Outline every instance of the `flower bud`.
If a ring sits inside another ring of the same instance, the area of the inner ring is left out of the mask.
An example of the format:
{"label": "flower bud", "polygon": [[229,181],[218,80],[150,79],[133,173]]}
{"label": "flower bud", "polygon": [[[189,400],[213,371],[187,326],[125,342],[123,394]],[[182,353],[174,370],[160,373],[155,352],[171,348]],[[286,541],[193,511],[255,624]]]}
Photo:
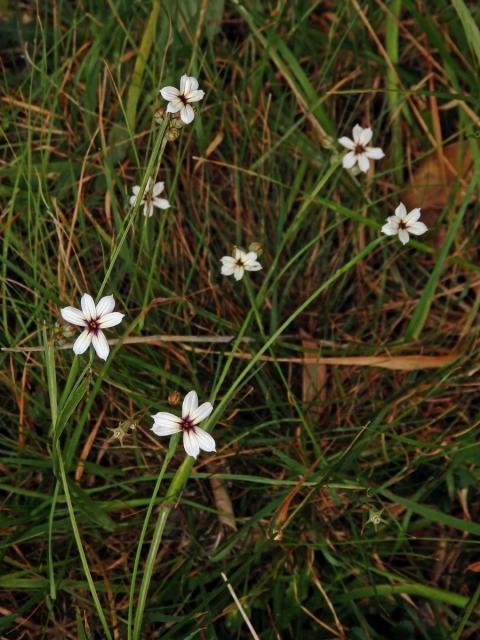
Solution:
{"label": "flower bud", "polygon": [[181,398],[181,397],[178,391],[174,391],[169,393],[168,398],[168,404],[171,406],[176,406],[180,404]]}

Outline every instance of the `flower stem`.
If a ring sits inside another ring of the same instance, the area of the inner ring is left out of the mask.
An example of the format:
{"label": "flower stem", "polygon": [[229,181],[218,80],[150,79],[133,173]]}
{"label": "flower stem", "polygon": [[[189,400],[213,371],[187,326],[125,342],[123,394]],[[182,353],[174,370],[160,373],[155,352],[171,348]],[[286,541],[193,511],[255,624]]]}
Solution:
{"label": "flower stem", "polygon": [[[132,639],[132,623],[134,599],[136,581],[141,555],[142,549],[150,519],[163,478],[169,463],[176,450],[180,436],[176,435],[170,440],[170,445],[164,460],[151,497],[143,524],[141,533],[137,548],[132,575],[130,588],[127,627],[128,640]],[[140,590],[142,590],[143,580],[142,583]]]}
{"label": "flower stem", "polygon": [[56,450],[62,485],[65,496],[68,511],[74,536],[82,565],[90,590],[92,598],[104,632],[106,640],[112,640],[112,636],[108,627],[104,612],[100,603],[94,582],[91,574],[89,568],[76,520],[64,466],[62,456],[62,452],[57,441]]}
{"label": "flower stem", "polygon": [[[146,601],[157,554],[167,520],[171,510],[178,499],[192,469],[194,462],[193,457],[187,456],[184,461],[175,474],[171,482],[163,504],[160,508],[145,566],[144,574],[141,582],[135,617],[133,635],[133,640],[139,640],[143,621],[143,617]],[[166,457],[164,465],[165,469],[168,461]],[[161,473],[165,472],[163,466]],[[178,440],[178,436],[174,446]]]}
{"label": "flower stem", "polygon": [[128,233],[134,222],[149,179],[152,175],[154,168],[158,168],[164,152],[167,141],[165,133],[169,123],[169,118],[165,117],[157,138],[144,175],[136,201],[126,219],[126,224],[112,253],[111,259],[98,293],[98,298],[100,298],[110,277],[111,273],[125,241]]}

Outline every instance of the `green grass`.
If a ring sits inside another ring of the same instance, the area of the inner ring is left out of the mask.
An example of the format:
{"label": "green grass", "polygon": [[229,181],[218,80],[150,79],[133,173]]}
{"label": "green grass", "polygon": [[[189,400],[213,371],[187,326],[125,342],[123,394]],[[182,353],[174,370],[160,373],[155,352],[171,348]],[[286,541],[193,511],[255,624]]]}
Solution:
{"label": "green grass", "polygon": [[[480,634],[478,572],[480,447],[478,443],[479,177],[479,10],[473,2],[315,2],[129,1],[43,3],[40,9],[6,0],[2,6],[0,281],[1,389],[0,638],[215,639],[253,637],[223,578],[223,572],[261,640],[284,638],[366,640],[466,640]],[[445,144],[466,139],[474,160],[464,199],[454,205],[457,182],[431,218],[429,233],[404,246],[379,232],[419,164]],[[107,334],[119,339],[106,363],[63,347],[72,340],[58,310],[77,303],[82,292],[113,294],[126,320]],[[187,459],[180,443],[151,434],[153,412],[174,411],[172,395],[194,389],[215,408],[206,426],[215,436],[218,452]],[[164,104],[157,91],[187,72],[197,77],[206,94],[193,125],[183,129],[177,142],[168,142],[152,114]],[[324,388],[308,389],[303,377],[315,357],[393,357],[454,354],[446,367],[405,370],[346,364],[326,366]],[[358,123],[374,128],[373,144],[387,153],[370,175],[353,176],[342,168],[335,140]],[[145,184],[150,174],[164,181],[171,208],[147,219],[127,206],[133,184]],[[262,244],[262,270],[237,283],[220,275],[220,257],[254,242]],[[236,529],[221,523],[222,500],[210,481],[214,474],[232,502]],[[136,423],[120,444],[111,434],[122,423]],[[371,513],[382,513],[379,526],[372,525]]]}

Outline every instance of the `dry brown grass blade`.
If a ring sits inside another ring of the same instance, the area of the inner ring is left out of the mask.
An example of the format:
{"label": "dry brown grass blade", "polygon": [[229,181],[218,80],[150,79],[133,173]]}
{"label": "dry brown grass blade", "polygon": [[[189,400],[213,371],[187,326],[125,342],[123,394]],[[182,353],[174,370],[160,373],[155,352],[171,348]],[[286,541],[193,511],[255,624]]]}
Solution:
{"label": "dry brown grass blade", "polygon": [[321,407],[325,397],[325,387],[327,376],[327,366],[318,362],[318,358],[313,359],[314,355],[312,351],[318,348],[318,344],[310,339],[304,339],[301,344],[305,350],[304,359],[304,364],[302,370],[302,399],[304,404],[307,408],[307,412],[312,419],[317,418],[321,411]]}
{"label": "dry brown grass blade", "polygon": [[98,431],[103,421],[106,411],[106,406],[101,412],[96,422],[85,443],[81,453],[78,465],[75,472],[75,478],[76,482],[80,482],[84,471],[85,463],[87,459],[91,449],[95,441]]}
{"label": "dry brown grass blade", "polygon": [[[334,366],[368,366],[407,371],[443,367],[448,365],[462,354],[458,352],[452,352],[442,355],[394,355],[388,354],[372,356],[344,356],[310,357],[306,354],[302,357],[275,357],[263,355],[258,360],[265,362],[283,362],[293,364],[308,364]],[[152,346],[161,345],[165,343],[175,343],[182,344],[184,349],[188,350],[188,344],[227,344],[233,340],[235,336],[199,336],[165,335],[160,334],[149,336],[132,336],[122,339],[108,339],[108,344],[112,346],[120,342],[125,345],[132,344],[146,344]],[[42,346],[33,346],[29,347],[2,347],[0,351],[16,352],[20,353],[41,352],[46,349]],[[252,357],[252,353],[238,352],[224,352],[225,355],[249,361]],[[71,349],[74,343],[69,344],[56,345],[55,350]],[[210,349],[206,349],[196,346],[194,350],[198,353],[215,353]],[[241,342],[252,342],[252,338],[246,338]],[[321,342],[315,343],[317,349]]]}
{"label": "dry brown grass blade", "polygon": [[[417,355],[391,355],[387,354],[379,356],[356,356],[334,357],[323,357],[311,359],[316,364],[323,364],[333,366],[356,366],[379,367],[393,370],[408,371],[420,369],[438,368],[446,366],[451,363],[461,354],[453,351],[447,354],[431,356]],[[308,361],[307,357],[300,358],[294,357],[274,357],[262,355],[258,360],[266,362],[274,362],[296,364],[300,364],[304,365]],[[253,357],[251,353],[235,352],[227,352],[223,355],[232,356],[240,359],[249,360]],[[207,353],[208,351],[200,348],[196,348],[196,353]]]}
{"label": "dry brown grass blade", "polygon": [[434,222],[439,210],[443,209],[455,195],[454,204],[458,205],[465,196],[465,192],[473,170],[473,160],[471,150],[467,142],[455,142],[444,147],[442,152],[432,154],[421,163],[413,174],[406,189],[402,195],[402,199],[408,209],[418,207],[422,208],[422,217],[428,226]]}
{"label": "dry brown grass blade", "polygon": [[[218,513],[218,517],[221,524],[231,529],[236,531],[237,529],[233,507],[230,497],[225,485],[219,477],[213,474],[209,479],[215,503]],[[208,464],[207,467],[210,471],[210,467]]]}

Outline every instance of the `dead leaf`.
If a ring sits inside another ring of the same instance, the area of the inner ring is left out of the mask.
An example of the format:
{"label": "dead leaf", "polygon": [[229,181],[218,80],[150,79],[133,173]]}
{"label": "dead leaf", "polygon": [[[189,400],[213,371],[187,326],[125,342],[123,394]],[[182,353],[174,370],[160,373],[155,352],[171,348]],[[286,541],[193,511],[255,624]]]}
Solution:
{"label": "dead leaf", "polygon": [[218,476],[212,475],[210,478],[210,483],[220,523],[225,526],[236,531],[237,529],[233,507],[230,497],[224,484]]}
{"label": "dead leaf", "polygon": [[473,171],[473,159],[469,144],[465,141],[450,144],[433,153],[422,162],[413,174],[407,187],[402,194],[402,200],[409,210],[418,207],[422,208],[422,220],[427,226],[431,226],[435,221],[439,213],[450,201],[455,194],[454,205],[460,204],[465,196],[466,189]]}
{"label": "dead leaf", "polygon": [[327,375],[327,369],[326,365],[319,362],[313,351],[318,348],[318,344],[312,340],[305,339],[301,341],[304,349],[304,361],[302,371],[302,399],[304,404],[307,408],[307,412],[313,420],[318,418],[321,413],[322,404],[325,399],[326,391],[325,387]]}
{"label": "dead leaf", "polygon": [[478,573],[480,572],[480,561],[478,561],[468,565],[466,568],[467,571],[470,571]]}

